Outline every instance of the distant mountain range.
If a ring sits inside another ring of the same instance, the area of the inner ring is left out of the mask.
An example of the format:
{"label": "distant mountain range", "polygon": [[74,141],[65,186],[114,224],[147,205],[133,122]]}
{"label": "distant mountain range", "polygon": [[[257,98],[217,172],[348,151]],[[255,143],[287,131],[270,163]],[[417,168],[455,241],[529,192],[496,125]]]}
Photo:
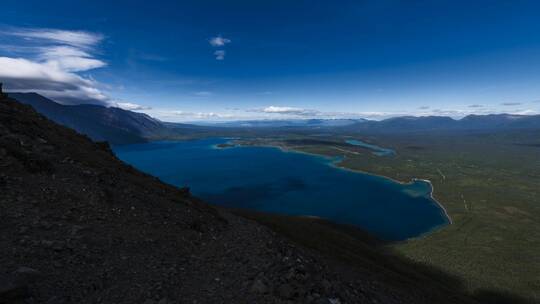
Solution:
{"label": "distant mountain range", "polygon": [[519,129],[540,129],[540,115],[489,114],[491,115],[470,115],[460,119],[454,119],[450,117],[442,116],[404,116],[391,118],[379,121],[362,119],[299,119],[277,120],[248,120],[201,124],[201,125],[225,128],[298,128],[302,129],[309,128],[315,129],[322,128],[326,128],[340,130],[391,133],[395,133],[444,130],[448,131],[455,130],[483,130],[487,131],[492,130]]}
{"label": "distant mountain range", "polygon": [[96,105],[83,104],[79,105],[63,105],[56,102],[36,93],[9,93],[8,96],[25,104],[31,105],[34,109],[48,118],[62,125],[72,128],[80,133],[88,136],[95,141],[107,141],[114,144],[125,144],[179,137],[185,129],[189,129],[196,126],[181,124],[175,124],[174,127],[168,126],[162,122],[145,114],[129,111],[114,107],[107,107]]}
{"label": "distant mountain range", "polygon": [[427,116],[421,117],[407,116],[391,118],[380,121],[361,119],[300,119],[278,120],[249,120],[213,123],[190,124],[163,122],[146,114],[129,111],[118,108],[84,104],[78,105],[63,105],[36,93],[8,93],[9,97],[30,105],[37,111],[54,121],[88,136],[95,141],[107,141],[113,144],[126,144],[158,140],[171,140],[202,136],[256,136],[261,132],[268,132],[274,129],[283,130],[289,129],[304,130],[316,129],[337,132],[391,133],[447,131],[483,131],[516,130],[523,129],[540,130],[540,115],[519,115],[503,114],[481,115],[470,115],[458,120],[443,116]]}
{"label": "distant mountain range", "polygon": [[363,121],[347,127],[348,130],[364,131],[369,132],[392,133],[439,131],[490,131],[520,129],[540,129],[540,115],[523,115],[501,114],[492,114],[488,115],[470,115],[458,120],[443,116],[426,116],[420,117],[408,116],[391,118],[380,121]]}
{"label": "distant mountain range", "polygon": [[224,122],[208,123],[199,123],[199,125],[219,127],[236,128],[252,127],[253,128],[269,128],[292,127],[335,127],[352,125],[359,122],[366,121],[363,119],[289,119],[287,120],[245,120]]}

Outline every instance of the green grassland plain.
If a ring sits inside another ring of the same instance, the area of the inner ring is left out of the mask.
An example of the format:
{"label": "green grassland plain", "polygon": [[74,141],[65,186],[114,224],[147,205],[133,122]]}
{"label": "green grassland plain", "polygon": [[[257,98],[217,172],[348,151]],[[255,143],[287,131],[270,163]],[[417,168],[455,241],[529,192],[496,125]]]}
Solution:
{"label": "green grassland plain", "polygon": [[[385,134],[369,135],[345,133],[311,136],[307,134],[281,134],[240,141],[241,144],[256,145],[272,145],[287,149],[328,156],[345,156],[337,166],[387,177],[403,182],[408,182],[413,178],[429,179],[434,187],[434,198],[444,206],[452,219],[453,224],[421,237],[392,245],[396,251],[415,261],[434,266],[462,279],[469,290],[501,290],[540,301],[540,131],[525,132],[495,133],[441,133]],[[365,149],[344,144],[344,140],[355,138],[397,151],[395,156],[383,157],[377,156]]]}

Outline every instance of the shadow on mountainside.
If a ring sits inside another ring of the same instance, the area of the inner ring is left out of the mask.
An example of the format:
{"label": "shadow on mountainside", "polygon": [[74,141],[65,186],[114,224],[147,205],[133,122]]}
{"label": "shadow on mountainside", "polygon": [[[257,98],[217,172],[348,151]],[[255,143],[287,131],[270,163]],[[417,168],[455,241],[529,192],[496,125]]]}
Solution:
{"label": "shadow on mountainside", "polygon": [[256,221],[287,237],[295,242],[320,253],[342,270],[344,274],[359,271],[373,275],[373,279],[382,282],[398,289],[416,293],[415,289],[419,290],[428,289],[434,291],[434,298],[428,299],[434,301],[447,298],[449,293],[459,297],[471,297],[481,304],[531,304],[537,302],[506,291],[481,289],[472,293],[468,292],[462,279],[447,273],[433,266],[417,262],[405,257],[391,249],[388,244],[367,233],[352,226],[336,224],[319,218],[290,216],[264,213],[243,209],[229,209],[233,213]]}

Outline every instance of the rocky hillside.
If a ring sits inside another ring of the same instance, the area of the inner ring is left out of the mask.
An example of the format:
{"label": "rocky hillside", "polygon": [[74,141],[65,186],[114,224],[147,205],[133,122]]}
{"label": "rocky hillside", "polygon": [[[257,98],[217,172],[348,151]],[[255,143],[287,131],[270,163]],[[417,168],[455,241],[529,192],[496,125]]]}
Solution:
{"label": "rocky hillside", "polygon": [[28,106],[0,95],[0,264],[0,303],[310,303],[469,303],[456,291],[415,283],[407,283],[402,286],[387,284],[371,270],[364,270],[329,260],[320,254],[297,245],[256,222],[215,209],[192,197],[187,189],[174,188],[119,161],[106,144],[93,142],[88,138],[48,120]]}

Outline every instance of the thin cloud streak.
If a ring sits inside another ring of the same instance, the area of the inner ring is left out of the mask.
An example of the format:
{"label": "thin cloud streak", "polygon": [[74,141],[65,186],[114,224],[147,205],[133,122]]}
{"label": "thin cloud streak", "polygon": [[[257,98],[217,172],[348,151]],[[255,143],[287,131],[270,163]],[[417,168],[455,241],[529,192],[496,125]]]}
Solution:
{"label": "thin cloud streak", "polygon": [[91,48],[100,43],[104,38],[104,36],[100,34],[82,31],[73,31],[56,29],[38,28],[12,28],[11,30],[1,31],[0,34],[15,36],[25,39],[33,39],[73,46],[79,48]]}

